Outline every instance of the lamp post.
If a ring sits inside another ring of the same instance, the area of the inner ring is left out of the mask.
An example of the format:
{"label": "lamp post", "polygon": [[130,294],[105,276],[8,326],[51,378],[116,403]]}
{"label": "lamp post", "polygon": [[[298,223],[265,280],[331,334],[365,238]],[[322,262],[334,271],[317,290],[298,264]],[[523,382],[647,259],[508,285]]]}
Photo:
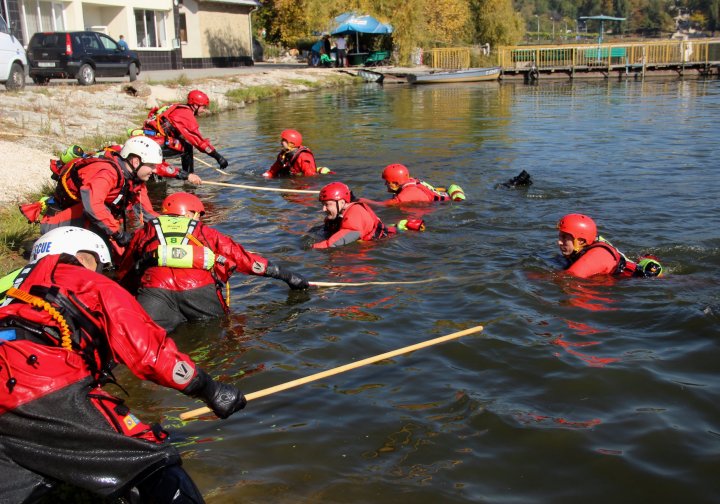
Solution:
{"label": "lamp post", "polygon": [[539,43],[540,28],[539,15],[535,15],[537,22],[537,40]]}

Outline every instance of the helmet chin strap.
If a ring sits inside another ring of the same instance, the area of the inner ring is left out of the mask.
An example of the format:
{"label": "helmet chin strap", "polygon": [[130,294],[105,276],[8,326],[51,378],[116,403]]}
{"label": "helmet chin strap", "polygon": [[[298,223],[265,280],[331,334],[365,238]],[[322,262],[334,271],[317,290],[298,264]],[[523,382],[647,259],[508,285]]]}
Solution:
{"label": "helmet chin strap", "polygon": [[584,247],[584,246],[583,244],[582,246],[577,238],[573,238],[573,246],[574,252],[579,253]]}

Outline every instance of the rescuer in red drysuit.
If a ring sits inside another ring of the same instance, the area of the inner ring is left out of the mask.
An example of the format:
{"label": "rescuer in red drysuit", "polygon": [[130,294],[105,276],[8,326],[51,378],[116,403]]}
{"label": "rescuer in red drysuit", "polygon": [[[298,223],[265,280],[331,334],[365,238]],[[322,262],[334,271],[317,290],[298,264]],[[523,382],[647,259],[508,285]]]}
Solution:
{"label": "rescuer in red drysuit", "polygon": [[220,169],[228,168],[228,162],[216,149],[209,140],[202,136],[196,117],[204,112],[210,104],[209,97],[203,91],[193,90],[188,93],[186,104],[176,103],[154,108],[150,111],[142,129],[132,130],[131,134],[149,135],[162,147],[165,157],[181,156],[181,170],[175,177],[179,179],[186,179],[192,183],[200,183],[200,178],[194,174],[194,160],[193,147],[205,153],[216,160]]}
{"label": "rescuer in red drysuit", "polygon": [[138,377],[204,400],[219,418],[226,418],[244,407],[247,401],[236,387],[215,381],[195,365],[122,287],[96,271],[111,260],[105,241],[91,231],[74,227],[63,227],[51,231],[40,238],[33,249],[33,261],[21,271],[0,310],[0,469],[0,494],[3,502],[32,502],[61,481],[111,500],[122,497],[134,502],[179,503],[203,503],[203,497],[182,467],[179,453],[167,440],[168,434],[157,424],[146,424],[133,415],[123,401],[102,389],[103,385],[114,380],[112,369],[117,364],[123,364]]}
{"label": "rescuer in red drysuit", "polygon": [[271,178],[282,176],[313,176],[319,174],[329,174],[334,173],[326,167],[317,167],[314,155],[309,148],[302,145],[302,136],[298,131],[291,129],[287,129],[281,132],[281,144],[282,148],[276,160],[273,164],[263,175],[264,177]]}
{"label": "rescuer in red drysuit", "polygon": [[157,324],[169,331],[184,322],[222,316],[228,311],[228,305],[223,297],[222,287],[234,272],[274,278],[285,281],[292,289],[307,289],[309,285],[304,277],[271,263],[264,257],[248,252],[229,237],[202,223],[199,219],[205,212],[204,204],[195,196],[184,191],[167,196],[162,204],[162,215],[146,223],[144,227],[136,232],[118,269],[118,278],[132,293],[137,286],[137,299]]}
{"label": "rescuer in red drysuit", "polygon": [[559,233],[557,242],[561,253],[568,262],[566,273],[577,277],[586,278],[599,274],[629,277],[644,277],[661,276],[662,268],[656,257],[648,255],[641,257],[637,263],[630,261],[617,249],[597,234],[597,228],[595,223],[590,217],[580,214],[568,214],[560,219],[557,225]]}
{"label": "rescuer in red drysuit", "polygon": [[447,191],[438,189],[425,182],[417,179],[411,178],[408,168],[401,164],[396,163],[386,166],[383,171],[382,176],[387,187],[387,191],[393,194],[393,198],[382,203],[388,205],[403,203],[420,202],[431,202],[458,201],[465,200],[465,195],[461,188],[455,184],[451,184]]}
{"label": "rescuer in red drysuit", "polygon": [[128,214],[131,212],[142,220],[157,216],[148,197],[145,183],[163,161],[160,147],[147,137],[137,136],[127,140],[118,153],[110,148],[97,157],[77,158],[62,169],[52,200],[46,203],[45,213],[40,221],[42,234],[57,227],[70,225],[89,228],[114,242],[120,249],[128,244],[133,234],[129,231]]}
{"label": "rescuer in red drysuit", "polygon": [[324,229],[327,239],[314,244],[311,248],[318,249],[337,247],[360,240],[365,241],[378,240],[408,229],[424,231],[425,227],[424,222],[419,219],[404,219],[394,226],[385,226],[373,211],[367,204],[356,199],[346,184],[339,182],[333,182],[323,187],[320,192],[318,200],[323,204],[323,209],[326,214]]}

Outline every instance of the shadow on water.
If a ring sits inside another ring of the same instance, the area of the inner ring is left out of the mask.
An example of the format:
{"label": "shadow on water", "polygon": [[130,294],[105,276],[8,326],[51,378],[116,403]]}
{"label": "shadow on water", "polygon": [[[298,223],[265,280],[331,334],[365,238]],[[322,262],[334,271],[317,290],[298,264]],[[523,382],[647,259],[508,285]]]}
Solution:
{"label": "shadow on water", "polygon": [[[408,165],[413,174],[436,185],[461,184],[469,200],[422,211],[429,231],[405,234],[382,243],[356,244],[332,251],[311,251],[309,230],[323,220],[313,196],[290,196],[206,186],[192,189],[210,207],[208,221],[250,249],[318,281],[436,281],[420,284],[316,289],[306,294],[289,293],[281,281],[237,275],[231,279],[232,315],[228,320],[186,325],[173,336],[208,371],[250,392],[478,324],[485,325],[485,332],[250,402],[245,411],[224,422],[207,417],[182,424],[176,415],[198,403],[146,384],[131,385],[132,400],[147,417],[163,417],[184,457],[186,466],[210,502],[541,502],[612,501],[709,502],[717,499],[720,438],[717,409],[719,239],[715,164],[719,153],[714,125],[720,102],[719,81],[640,82],[549,83],[531,87],[510,84],[381,88],[373,85],[287,97],[207,120],[202,131],[219,142],[233,169],[226,182],[317,190],[331,179],[347,182],[358,196],[383,200],[382,167],[395,161]],[[660,256],[669,273],[666,278],[631,281],[577,280],[558,275],[555,222],[570,211],[595,216],[602,234],[632,258],[646,251]],[[296,126],[319,161],[339,174],[303,180],[263,180],[261,174],[277,155],[279,131]],[[535,182],[527,189],[497,189],[497,185],[525,169]],[[421,209],[381,208],[377,213],[388,223]],[[210,180],[221,180],[216,172],[200,172]],[[168,192],[182,187],[171,181]]]}

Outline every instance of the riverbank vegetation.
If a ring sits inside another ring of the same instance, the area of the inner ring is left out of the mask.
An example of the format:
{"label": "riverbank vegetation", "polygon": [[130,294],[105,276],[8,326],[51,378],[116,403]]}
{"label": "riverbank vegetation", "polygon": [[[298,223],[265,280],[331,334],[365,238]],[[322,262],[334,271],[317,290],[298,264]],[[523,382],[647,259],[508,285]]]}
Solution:
{"label": "riverbank vegetation", "polygon": [[[361,46],[369,51],[395,49],[399,65],[409,65],[419,50],[438,47],[484,45],[513,45],[521,43],[554,43],[585,38],[597,40],[601,29],[608,34],[626,37],[666,36],[675,31],[715,33],[720,27],[720,0],[680,0],[673,2],[665,0],[475,0],[366,0],[350,3],[338,0],[266,0],[254,16],[255,36],[261,43],[289,48],[308,49],[320,34],[332,30],[334,17],[349,11],[371,15],[393,26],[393,36],[361,36]],[[580,17],[601,15],[622,18],[626,21],[582,21]]]}

